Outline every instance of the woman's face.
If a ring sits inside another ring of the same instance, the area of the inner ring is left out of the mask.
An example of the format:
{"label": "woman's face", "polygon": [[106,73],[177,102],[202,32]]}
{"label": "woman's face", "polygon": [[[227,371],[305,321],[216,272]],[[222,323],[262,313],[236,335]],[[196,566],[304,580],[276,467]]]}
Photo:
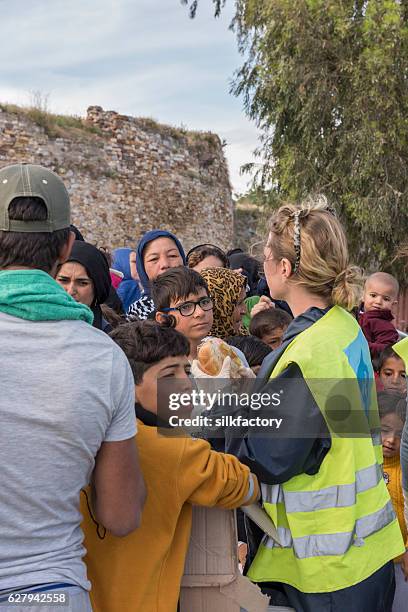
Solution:
{"label": "woman's face", "polygon": [[70,295],[78,302],[90,306],[92,305],[95,296],[93,282],[89,277],[87,272],[84,266],[76,262],[67,262],[62,265],[57,275],[56,280],[65,290]]}
{"label": "woman's face", "polygon": [[224,267],[224,265],[222,261],[215,256],[211,255],[207,256],[203,260],[196,264],[193,268],[195,271],[199,272],[204,269],[211,268],[217,268]]}
{"label": "woman's face", "polygon": [[236,305],[233,312],[233,324],[234,332],[238,334],[242,323],[242,318],[246,313],[246,306],[245,302],[246,294],[245,288],[242,288]]}
{"label": "woman's face", "polygon": [[271,248],[268,246],[272,239],[271,233],[268,238],[267,244],[264,249],[264,268],[265,278],[267,282],[271,296],[275,299],[285,299],[284,286],[285,286],[281,268],[281,262],[274,259]]}
{"label": "woman's face", "polygon": [[144,267],[149,280],[154,280],[159,275],[168,269],[174,267],[183,266],[183,261],[176,244],[171,238],[165,237],[160,237],[148,243],[144,250],[143,255]]}

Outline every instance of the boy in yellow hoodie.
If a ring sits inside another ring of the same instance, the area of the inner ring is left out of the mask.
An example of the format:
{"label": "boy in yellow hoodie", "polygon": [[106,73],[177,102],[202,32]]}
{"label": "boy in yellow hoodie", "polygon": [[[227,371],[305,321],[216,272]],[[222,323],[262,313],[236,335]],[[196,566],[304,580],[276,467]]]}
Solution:
{"label": "boy in yellow hoodie", "polygon": [[[400,442],[406,416],[406,395],[394,391],[387,390],[378,393],[378,401],[381,429],[383,456],[383,474],[399,524],[404,541],[408,546],[407,535],[407,528],[404,517],[404,501],[402,487],[400,457]],[[392,612],[402,612],[407,610],[408,586],[408,552],[394,559],[395,567],[396,588]]]}
{"label": "boy in yellow hoodie", "polygon": [[84,518],[83,525],[87,554],[85,560],[92,585],[91,598],[94,612],[176,612],[180,585],[189,541],[192,518],[192,505],[217,506],[229,509],[252,503],[259,497],[259,488],[255,476],[233,456],[213,451],[207,441],[185,437],[161,436],[157,429],[157,385],[159,379],[177,379],[178,390],[187,392],[191,389],[188,339],[174,329],[149,321],[128,323],[120,326],[110,335],[127,355],[135,379],[136,415],[138,422],[137,444],[147,489],[147,497],[140,528],[125,538],[114,537],[95,524],[84,494],[82,508]]}

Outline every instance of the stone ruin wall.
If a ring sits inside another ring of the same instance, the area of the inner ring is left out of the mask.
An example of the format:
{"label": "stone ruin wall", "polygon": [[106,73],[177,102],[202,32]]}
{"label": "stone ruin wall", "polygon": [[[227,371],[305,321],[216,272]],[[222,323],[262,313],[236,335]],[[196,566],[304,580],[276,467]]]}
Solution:
{"label": "stone ruin wall", "polygon": [[135,246],[141,235],[149,229],[158,228],[173,231],[181,240],[186,250],[199,243],[211,242],[228,249],[233,243],[233,205],[227,167],[220,138],[212,133],[190,132],[161,125],[151,120],[128,117],[96,106],[88,108],[87,117],[79,127],[61,125],[54,134],[31,119],[27,113],[8,110],[7,105],[0,109],[0,166],[24,161],[44,165],[59,174],[65,182],[71,197],[73,220],[88,241],[105,247]]}

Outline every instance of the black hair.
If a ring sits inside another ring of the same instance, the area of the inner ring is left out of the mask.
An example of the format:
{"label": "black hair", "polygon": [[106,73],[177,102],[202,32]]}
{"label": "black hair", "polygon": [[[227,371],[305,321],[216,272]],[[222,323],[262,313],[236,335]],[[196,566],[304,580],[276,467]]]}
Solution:
{"label": "black hair", "polygon": [[[10,266],[24,266],[50,272],[57,261],[63,246],[68,242],[70,233],[70,226],[53,232],[16,232],[0,231],[0,270]],[[48,214],[47,207],[40,197],[15,197],[9,205],[8,214],[10,220],[27,221],[46,221]]]}
{"label": "black hair", "polygon": [[279,308],[269,308],[259,312],[254,315],[250,322],[249,330],[251,334],[259,338],[271,333],[278,328],[285,328],[291,323],[292,317],[285,311]]}
{"label": "black hair", "polygon": [[373,367],[376,372],[379,373],[384,364],[387,359],[391,358],[395,358],[403,361],[401,357],[393,350],[392,346],[389,346],[382,351],[378,356],[373,359]]}
{"label": "black hair", "polygon": [[259,339],[253,336],[231,336],[224,339],[228,344],[241,350],[244,354],[251,368],[257,366],[261,365],[266,356],[273,350],[270,347]]}
{"label": "black hair", "polygon": [[113,340],[118,344],[125,354],[130,364],[136,385],[141,383],[145,372],[151,367],[168,357],[189,356],[190,348],[189,342],[185,336],[171,327],[164,326],[152,321],[137,321],[120,325],[109,334]]}
{"label": "black hair", "polygon": [[244,254],[244,252],[242,248],[236,247],[238,248],[234,248],[227,251],[227,256],[230,257],[231,255],[240,254]]}
{"label": "black hair", "polygon": [[115,309],[110,306],[106,303],[101,304],[100,306],[103,318],[107,321],[107,323],[111,326],[112,330],[121,325],[126,324],[126,320],[125,316],[122,310],[122,313],[117,312]]}
{"label": "black hair", "polygon": [[234,252],[229,255],[230,267],[233,269],[242,269],[242,274],[246,276],[248,281],[249,291],[247,289],[247,295],[250,296],[257,295],[257,288],[260,277],[260,273],[262,268],[261,263],[257,259],[246,253],[240,252]]}
{"label": "black hair", "polygon": [[158,276],[151,284],[151,295],[157,311],[160,311],[165,308],[169,308],[172,301],[186,298],[189,294],[197,294],[200,289],[204,289],[209,296],[209,293],[207,284],[203,277],[196,271],[181,265],[180,267],[170,268]]}
{"label": "black hair", "polygon": [[405,423],[407,408],[407,399],[406,395],[395,391],[386,390],[378,392],[377,396],[380,419],[389,414],[396,414]]}
{"label": "black hair", "polygon": [[73,224],[71,224],[70,227],[71,231],[75,234],[75,240],[81,241],[85,241],[84,237],[83,236],[79,229]]}

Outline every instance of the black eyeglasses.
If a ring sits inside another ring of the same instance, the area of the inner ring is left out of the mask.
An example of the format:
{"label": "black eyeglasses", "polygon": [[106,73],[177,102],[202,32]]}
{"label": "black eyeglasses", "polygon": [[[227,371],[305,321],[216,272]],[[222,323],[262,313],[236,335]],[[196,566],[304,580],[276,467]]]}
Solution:
{"label": "black eyeglasses", "polygon": [[177,310],[181,315],[186,317],[193,315],[196,309],[197,305],[204,311],[208,311],[213,309],[213,303],[211,298],[206,296],[202,298],[195,302],[191,301],[186,302],[176,307],[168,308],[164,308],[160,310],[163,312],[169,312]]}

